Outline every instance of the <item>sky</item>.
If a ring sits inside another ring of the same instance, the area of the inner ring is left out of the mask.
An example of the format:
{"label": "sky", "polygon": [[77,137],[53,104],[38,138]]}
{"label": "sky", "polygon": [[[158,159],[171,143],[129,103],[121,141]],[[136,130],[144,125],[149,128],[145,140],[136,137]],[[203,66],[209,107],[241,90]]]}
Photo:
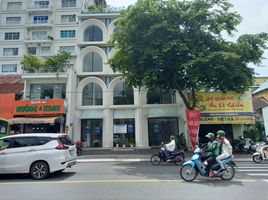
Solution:
{"label": "sky", "polygon": [[[230,2],[235,6],[231,9],[236,11],[242,16],[243,20],[239,26],[237,26],[237,28],[238,32],[235,33],[233,38],[227,38],[225,39],[236,40],[240,35],[247,34],[254,34],[262,32],[264,32],[268,33],[268,0],[230,0]],[[267,76],[268,78],[268,49],[264,54],[263,56],[266,57],[262,62],[261,66],[258,66],[251,65],[249,66],[254,67],[256,74],[257,72],[256,76]],[[136,0],[106,0],[107,4],[112,6],[119,7],[126,7],[129,5],[134,4],[138,1]]]}

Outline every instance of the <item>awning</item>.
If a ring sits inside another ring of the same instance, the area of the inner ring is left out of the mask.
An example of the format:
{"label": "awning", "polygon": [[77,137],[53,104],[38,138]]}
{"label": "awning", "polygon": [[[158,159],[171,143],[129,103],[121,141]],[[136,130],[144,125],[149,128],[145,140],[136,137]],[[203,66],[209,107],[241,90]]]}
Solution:
{"label": "awning", "polygon": [[27,117],[20,117],[16,118],[13,118],[9,120],[9,122],[11,125],[14,124],[43,124],[41,123],[47,124],[54,123],[58,121],[59,119],[59,117],[37,117],[33,118]]}

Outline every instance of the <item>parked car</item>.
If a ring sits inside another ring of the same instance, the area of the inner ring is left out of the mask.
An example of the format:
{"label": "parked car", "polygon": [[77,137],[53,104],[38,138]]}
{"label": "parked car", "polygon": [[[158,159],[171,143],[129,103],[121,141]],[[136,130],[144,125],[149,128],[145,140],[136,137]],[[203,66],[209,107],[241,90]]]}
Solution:
{"label": "parked car", "polygon": [[0,174],[29,173],[33,179],[43,179],[47,177],[50,173],[55,172],[62,172],[63,170],[76,164],[76,149],[75,145],[69,138],[66,134],[40,133],[23,134],[11,135],[0,138]]}

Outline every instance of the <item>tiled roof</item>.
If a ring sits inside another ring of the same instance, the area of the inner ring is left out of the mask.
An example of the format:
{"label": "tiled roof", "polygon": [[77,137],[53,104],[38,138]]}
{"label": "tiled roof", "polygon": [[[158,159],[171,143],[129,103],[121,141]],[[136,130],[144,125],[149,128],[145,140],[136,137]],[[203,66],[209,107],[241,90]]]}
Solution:
{"label": "tiled roof", "polygon": [[20,75],[0,75],[0,93],[21,93],[23,91],[24,87],[24,79],[23,81]]}
{"label": "tiled roof", "polygon": [[268,81],[264,81],[264,82],[260,84],[259,88],[254,91],[253,94],[259,93],[260,92],[264,90],[268,90]]}
{"label": "tiled roof", "polygon": [[262,97],[256,97],[254,98],[253,99],[253,108],[255,112],[258,110],[262,109],[264,107],[268,106],[268,100],[266,98]]}

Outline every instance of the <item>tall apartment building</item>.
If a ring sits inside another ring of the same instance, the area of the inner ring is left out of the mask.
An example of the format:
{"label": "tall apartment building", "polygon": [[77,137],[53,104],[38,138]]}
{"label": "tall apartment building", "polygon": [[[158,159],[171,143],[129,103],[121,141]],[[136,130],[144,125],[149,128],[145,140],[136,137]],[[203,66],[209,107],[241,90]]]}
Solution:
{"label": "tall apartment building", "polygon": [[[81,139],[86,147],[111,148],[119,144],[131,144],[137,147],[159,146],[160,142],[168,140],[170,134],[184,133],[187,140],[187,125],[185,117],[185,107],[178,94],[159,88],[144,88],[140,90],[126,86],[122,80],[119,73],[113,71],[106,62],[113,55],[115,50],[108,44],[108,40],[116,29],[115,22],[120,16],[119,12],[111,8],[103,10],[97,10],[88,6],[93,5],[93,0],[1,0],[0,7],[0,74],[21,74],[25,82],[24,89],[24,101],[20,102],[14,117],[11,121],[19,132],[66,132],[75,140]],[[72,57],[65,71],[56,73],[47,72],[33,73],[27,73],[22,71],[20,64],[21,59],[24,54],[32,54],[44,57],[56,54],[60,51],[66,51],[71,53]],[[243,122],[225,122],[219,121],[212,125],[205,121],[203,126],[205,132],[220,128],[227,130],[233,135],[242,133]]]}

